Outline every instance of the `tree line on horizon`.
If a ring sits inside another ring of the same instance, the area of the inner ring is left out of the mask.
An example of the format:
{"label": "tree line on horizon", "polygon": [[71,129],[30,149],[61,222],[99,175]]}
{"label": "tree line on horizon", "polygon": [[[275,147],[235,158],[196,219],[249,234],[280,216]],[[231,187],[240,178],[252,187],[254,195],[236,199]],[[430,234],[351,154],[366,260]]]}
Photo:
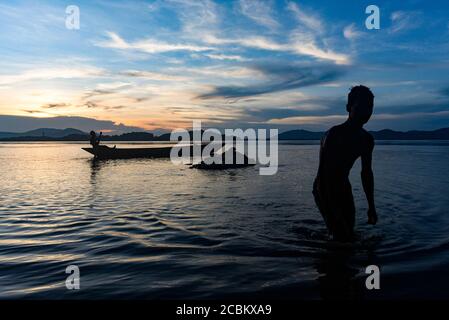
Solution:
{"label": "tree line on horizon", "polygon": [[[77,129],[70,128],[64,129],[43,128],[21,133],[0,132],[0,141],[89,141],[89,134]],[[387,129],[376,131],[370,131],[376,140],[449,140],[449,127],[428,131],[418,130],[406,131],[406,132]],[[170,141],[170,133],[156,135],[150,132],[130,132],[117,135],[108,135],[106,134],[102,136],[102,141]],[[313,131],[298,129],[296,130],[291,130],[280,133],[278,137],[279,140],[320,140],[325,131]]]}

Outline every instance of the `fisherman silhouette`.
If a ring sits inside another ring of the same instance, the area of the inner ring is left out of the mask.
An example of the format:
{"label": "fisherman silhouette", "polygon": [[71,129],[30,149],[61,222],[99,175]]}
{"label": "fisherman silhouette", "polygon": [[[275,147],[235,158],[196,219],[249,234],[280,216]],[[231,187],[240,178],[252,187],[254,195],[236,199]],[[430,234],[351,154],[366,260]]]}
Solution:
{"label": "fisherman silhouette", "polygon": [[99,145],[101,140],[102,134],[102,132],[100,132],[100,136],[99,134],[98,138],[95,131],[91,131],[90,134],[90,144],[91,144],[93,148],[97,148]]}
{"label": "fisherman silhouette", "polygon": [[313,194],[317,205],[325,221],[327,227],[334,240],[345,242],[354,240],[355,208],[349,176],[350,171],[355,161],[360,157],[362,161],[361,179],[368,203],[368,223],[373,225],[377,224],[377,215],[374,202],[374,179],[371,166],[372,162],[372,153],[374,146],[374,138],[362,126],[369,121],[373,111],[374,96],[369,88],[360,85],[352,88],[348,94],[347,111],[349,115],[347,120],[342,124],[333,127],[325,134],[321,140],[319,167],[313,186]]}

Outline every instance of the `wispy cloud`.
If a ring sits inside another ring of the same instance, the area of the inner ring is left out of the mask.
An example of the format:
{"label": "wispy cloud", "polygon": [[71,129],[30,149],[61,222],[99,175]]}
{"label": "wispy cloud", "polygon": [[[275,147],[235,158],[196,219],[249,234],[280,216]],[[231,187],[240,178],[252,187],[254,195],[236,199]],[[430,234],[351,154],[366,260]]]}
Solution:
{"label": "wispy cloud", "polygon": [[253,66],[254,69],[264,74],[269,80],[262,83],[245,86],[220,86],[214,87],[212,91],[199,96],[198,99],[209,99],[213,98],[228,99],[232,99],[259,95],[295,89],[312,85],[320,84],[335,80],[343,74],[343,70],[334,66],[299,66],[272,63],[268,65],[257,65]]}
{"label": "wispy cloud", "polygon": [[292,38],[293,42],[290,45],[290,50],[298,54],[303,55],[314,57],[314,58],[323,60],[332,61],[337,64],[350,64],[351,60],[349,55],[336,52],[330,49],[324,48],[320,48],[315,39],[312,38],[308,35],[301,32],[296,32],[298,33],[293,33]]}
{"label": "wispy cloud", "polygon": [[117,34],[113,32],[106,32],[109,39],[101,41],[97,41],[93,44],[100,47],[117,49],[124,50],[133,50],[148,53],[161,53],[175,51],[188,51],[197,52],[210,51],[215,49],[211,47],[201,46],[193,44],[183,43],[179,43],[173,44],[159,41],[152,39],[145,39],[132,42],[128,42],[122,38]]}
{"label": "wispy cloud", "polygon": [[111,106],[92,101],[88,101],[82,106],[84,106],[90,109],[97,109],[99,108],[107,111],[110,110],[118,110],[126,108],[126,106],[120,105],[115,106]]}
{"label": "wispy cloud", "polygon": [[221,60],[225,60],[244,61],[249,61],[250,59],[242,57],[243,56],[235,55],[217,54],[203,54],[207,57],[211,59]]}
{"label": "wispy cloud", "polygon": [[396,11],[391,14],[390,18],[392,24],[389,30],[390,33],[396,33],[417,28],[421,25],[420,17],[420,13],[413,11]]}
{"label": "wispy cloud", "polygon": [[100,77],[105,75],[105,71],[103,69],[91,66],[68,67],[66,66],[54,66],[52,67],[34,68],[22,71],[16,74],[0,75],[0,85],[5,85],[19,82],[37,80],[62,79],[68,79],[87,78]]}
{"label": "wispy cloud", "polygon": [[48,109],[63,108],[71,106],[70,104],[66,103],[50,103],[46,104],[42,106],[41,107],[41,108]]}
{"label": "wispy cloud", "polygon": [[355,23],[352,23],[344,28],[343,33],[344,37],[349,40],[354,40],[360,38],[363,34],[363,32],[359,31],[356,26]]}
{"label": "wispy cloud", "polygon": [[211,34],[206,34],[202,40],[209,44],[216,45],[240,45],[245,47],[252,48],[267,50],[276,51],[288,51],[288,46],[283,44],[278,43],[266,37],[262,36],[248,36],[240,38],[222,38]]}
{"label": "wispy cloud", "polygon": [[[85,103],[74,107],[84,107],[90,109],[100,109],[108,111],[109,110],[118,110],[127,108],[126,106],[122,105],[112,105],[103,104],[99,102],[91,101],[86,101]],[[66,103],[48,103],[46,104],[41,106],[41,109],[52,109],[56,110],[70,108],[72,107],[72,104]],[[28,113],[42,113],[42,111],[36,110],[24,110]]]}
{"label": "wispy cloud", "polygon": [[208,82],[217,78],[221,78],[229,80],[240,79],[259,79],[264,78],[264,74],[258,70],[250,67],[244,67],[234,66],[226,67],[220,65],[216,66],[209,66],[201,68],[185,68],[187,67],[173,68],[169,69],[172,73],[177,72],[181,74],[189,74],[195,77],[204,77],[204,80],[208,80]]}
{"label": "wispy cloud", "polygon": [[[233,49],[237,46],[249,49],[254,49],[281,52],[323,60],[331,61],[338,64],[349,64],[351,59],[349,55],[330,48],[327,41],[318,41],[327,32],[325,23],[319,16],[310,10],[305,9],[292,2],[288,3],[287,8],[296,20],[297,25],[292,32],[288,31],[284,41],[276,40],[269,36],[258,33],[250,32],[242,34],[231,25],[224,34],[220,28],[220,18],[218,5],[210,1],[170,0],[164,4],[175,11],[181,22],[183,31],[179,36],[170,37],[170,41],[162,41],[151,38],[145,38],[132,41],[128,41],[115,32],[106,32],[107,39],[94,42],[97,46],[125,51],[134,51],[152,54],[181,51],[186,51],[196,53],[204,53],[210,59],[243,61],[248,59],[240,55],[222,53],[226,50]],[[272,29],[280,28],[280,22],[274,19],[274,11],[270,2],[254,0],[239,0],[239,12],[258,24]],[[237,38],[234,34],[240,34]]]}
{"label": "wispy cloud", "polygon": [[290,36],[291,42],[289,46],[290,50],[300,55],[304,55],[313,57],[317,59],[332,61],[338,64],[349,64],[351,59],[349,55],[337,52],[327,47],[326,42],[320,40],[326,32],[326,27],[324,21],[316,14],[310,10],[306,10],[298,5],[297,3],[289,2],[287,7],[294,15],[299,25],[292,32]]}
{"label": "wispy cloud", "polygon": [[315,14],[310,11],[306,11],[303,9],[297,4],[293,2],[289,2],[287,6],[288,9],[293,12],[298,22],[304,27],[310,30],[312,30],[318,33],[323,33],[324,31],[324,24],[320,18]]}
{"label": "wispy cloud", "polygon": [[328,125],[334,123],[341,122],[348,117],[345,115],[330,115],[328,116],[299,116],[295,117],[277,118],[269,120],[267,123],[272,124],[277,124],[288,125],[286,124],[295,125],[315,124]]}
{"label": "wispy cloud", "polygon": [[290,37],[291,41],[286,43],[280,43],[266,37],[260,36],[251,36],[244,38],[233,39],[227,38],[219,38],[213,35],[206,35],[203,40],[212,45],[227,45],[234,44],[249,48],[282,52],[287,52],[303,56],[308,56],[322,60],[332,61],[338,64],[350,64],[350,59],[349,55],[335,52],[329,49],[320,48],[316,43],[314,37],[301,31],[302,32],[292,32]]}
{"label": "wispy cloud", "polygon": [[113,82],[101,83],[97,84],[97,89],[100,90],[117,90],[129,87],[133,85],[129,82],[124,82],[117,81]]}
{"label": "wispy cloud", "polygon": [[113,94],[117,91],[116,90],[108,89],[109,90],[99,89],[93,89],[95,90],[91,90],[87,92],[86,92],[83,98],[86,99],[91,98],[97,96],[101,96]]}
{"label": "wispy cloud", "polygon": [[187,77],[183,76],[173,75],[155,72],[148,71],[134,70],[126,70],[128,71],[123,71],[118,74],[129,77],[138,78],[143,78],[148,80],[165,81],[184,81],[188,79]]}
{"label": "wispy cloud", "polygon": [[258,24],[271,29],[276,29],[280,27],[280,25],[273,17],[274,13],[272,7],[272,1],[264,0],[263,1],[257,0],[239,0],[239,8],[241,13]]}
{"label": "wispy cloud", "polygon": [[183,33],[188,36],[192,35],[196,35],[203,30],[209,30],[213,29],[219,20],[219,17],[217,11],[217,5],[214,1],[208,0],[167,0],[165,4],[171,6],[172,9],[176,11],[179,18],[183,24]]}
{"label": "wispy cloud", "polygon": [[298,109],[292,108],[258,108],[256,109],[245,110],[245,114],[246,118],[245,120],[253,122],[265,122],[271,119],[282,118],[287,118],[296,116],[301,115],[303,111]]}

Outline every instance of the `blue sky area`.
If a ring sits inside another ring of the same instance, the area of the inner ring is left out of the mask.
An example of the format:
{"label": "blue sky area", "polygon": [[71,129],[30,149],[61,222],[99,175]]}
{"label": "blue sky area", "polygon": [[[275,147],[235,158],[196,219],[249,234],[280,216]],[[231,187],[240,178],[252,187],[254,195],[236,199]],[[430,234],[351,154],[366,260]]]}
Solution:
{"label": "blue sky area", "polygon": [[[276,127],[282,130],[297,128],[323,130],[345,120],[345,97],[352,85],[363,84],[369,86],[375,94],[375,112],[367,129],[434,129],[449,126],[449,1],[281,1],[257,0],[221,1],[204,0],[106,1],[3,1],[0,6],[0,131],[24,131],[43,126],[61,128],[72,127],[110,131],[154,130],[190,127],[192,120],[202,120],[204,125],[223,128],[248,127]],[[365,8],[372,3],[380,8],[380,30],[368,30],[365,26]],[[66,29],[67,5],[76,5],[80,11],[80,30]]]}

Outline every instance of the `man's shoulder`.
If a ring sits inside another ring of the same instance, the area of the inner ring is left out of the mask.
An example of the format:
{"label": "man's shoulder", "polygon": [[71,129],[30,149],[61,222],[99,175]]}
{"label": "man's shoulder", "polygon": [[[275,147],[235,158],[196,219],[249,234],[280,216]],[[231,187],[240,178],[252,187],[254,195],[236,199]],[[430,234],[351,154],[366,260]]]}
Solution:
{"label": "man's shoulder", "polygon": [[373,136],[370,132],[363,128],[361,129],[364,136],[367,139],[374,141],[374,137]]}
{"label": "man's shoulder", "polygon": [[326,133],[327,136],[334,135],[335,135],[342,131],[343,127],[341,124],[340,125],[336,125],[330,128]]}
{"label": "man's shoulder", "polygon": [[372,148],[373,146],[374,148],[375,140],[372,134],[366,130],[367,129],[361,128],[364,139],[367,141],[368,145]]}
{"label": "man's shoulder", "polygon": [[341,125],[336,125],[327,130],[323,136],[321,141],[323,145],[331,143],[337,140],[338,140],[338,138],[341,134]]}

